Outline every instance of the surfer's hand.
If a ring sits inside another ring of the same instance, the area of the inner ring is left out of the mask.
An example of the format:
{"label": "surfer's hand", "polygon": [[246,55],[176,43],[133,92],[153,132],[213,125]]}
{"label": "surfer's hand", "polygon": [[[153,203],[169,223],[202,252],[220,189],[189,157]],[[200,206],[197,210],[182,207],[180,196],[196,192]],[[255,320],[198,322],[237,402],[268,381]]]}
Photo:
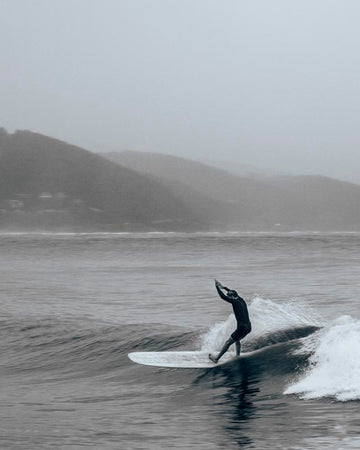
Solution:
{"label": "surfer's hand", "polygon": [[215,286],[219,287],[219,288],[223,289],[223,287],[221,283],[217,280],[215,278]]}

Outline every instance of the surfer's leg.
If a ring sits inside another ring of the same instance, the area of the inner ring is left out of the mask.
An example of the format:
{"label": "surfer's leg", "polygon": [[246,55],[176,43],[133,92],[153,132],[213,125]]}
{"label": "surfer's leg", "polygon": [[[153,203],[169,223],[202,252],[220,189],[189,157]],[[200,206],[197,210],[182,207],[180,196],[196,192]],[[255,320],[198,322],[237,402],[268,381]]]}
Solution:
{"label": "surfer's leg", "polygon": [[231,345],[235,342],[233,338],[231,336],[225,343],[223,347],[219,353],[217,357],[213,357],[210,353],[209,356],[209,358],[215,363],[217,363],[220,359],[228,350]]}
{"label": "surfer's leg", "polygon": [[241,339],[242,339],[250,332],[251,328],[252,327],[245,324],[238,324],[238,328],[235,331],[231,336],[234,340],[236,344],[236,355],[240,357],[241,345]]}

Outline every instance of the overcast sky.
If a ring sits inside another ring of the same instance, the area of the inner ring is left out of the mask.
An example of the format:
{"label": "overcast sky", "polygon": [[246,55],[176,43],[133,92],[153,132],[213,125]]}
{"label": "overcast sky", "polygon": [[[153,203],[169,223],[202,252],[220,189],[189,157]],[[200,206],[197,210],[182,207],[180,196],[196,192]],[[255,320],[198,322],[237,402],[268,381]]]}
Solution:
{"label": "overcast sky", "polygon": [[354,0],[104,0],[0,0],[0,125],[12,132],[16,129],[30,129],[97,151],[134,150],[163,152],[198,159],[226,160],[299,173],[321,173],[341,178],[360,179],[360,0]]}

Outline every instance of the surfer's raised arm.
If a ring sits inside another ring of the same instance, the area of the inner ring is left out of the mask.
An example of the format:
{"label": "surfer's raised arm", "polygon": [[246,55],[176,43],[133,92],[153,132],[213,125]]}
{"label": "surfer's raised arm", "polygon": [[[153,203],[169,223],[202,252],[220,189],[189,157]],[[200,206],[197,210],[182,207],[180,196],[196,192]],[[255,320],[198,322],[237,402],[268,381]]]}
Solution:
{"label": "surfer's raised arm", "polygon": [[225,293],[221,290],[223,289],[229,292],[229,289],[221,284],[221,283],[216,280],[215,281],[215,286],[220,297],[224,300],[230,303],[233,303],[233,299],[224,294]]}

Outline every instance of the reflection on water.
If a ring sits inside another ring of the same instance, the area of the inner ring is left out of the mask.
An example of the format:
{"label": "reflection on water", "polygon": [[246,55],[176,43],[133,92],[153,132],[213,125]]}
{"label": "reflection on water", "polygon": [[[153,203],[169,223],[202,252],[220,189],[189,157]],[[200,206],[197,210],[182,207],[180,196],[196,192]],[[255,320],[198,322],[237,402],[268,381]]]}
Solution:
{"label": "reflection on water", "polygon": [[195,380],[193,384],[198,384],[206,381],[209,389],[211,389],[214,400],[211,412],[216,416],[216,420],[221,424],[220,430],[224,433],[224,437],[218,436],[222,443],[235,442],[242,448],[253,443],[248,422],[252,420],[256,415],[257,407],[254,401],[255,398],[260,391],[258,384],[260,377],[260,372],[251,361],[246,359],[236,361],[230,364],[206,371]]}
{"label": "reflection on water", "polygon": [[240,447],[250,445],[253,441],[248,431],[247,423],[256,416],[257,408],[253,401],[260,390],[258,386],[259,375],[250,369],[248,361],[239,361],[232,370],[225,370],[223,374],[225,379],[224,382],[228,390],[223,396],[223,402],[224,406],[228,407],[227,422],[223,424],[223,430],[228,434],[230,439],[238,443]]}

